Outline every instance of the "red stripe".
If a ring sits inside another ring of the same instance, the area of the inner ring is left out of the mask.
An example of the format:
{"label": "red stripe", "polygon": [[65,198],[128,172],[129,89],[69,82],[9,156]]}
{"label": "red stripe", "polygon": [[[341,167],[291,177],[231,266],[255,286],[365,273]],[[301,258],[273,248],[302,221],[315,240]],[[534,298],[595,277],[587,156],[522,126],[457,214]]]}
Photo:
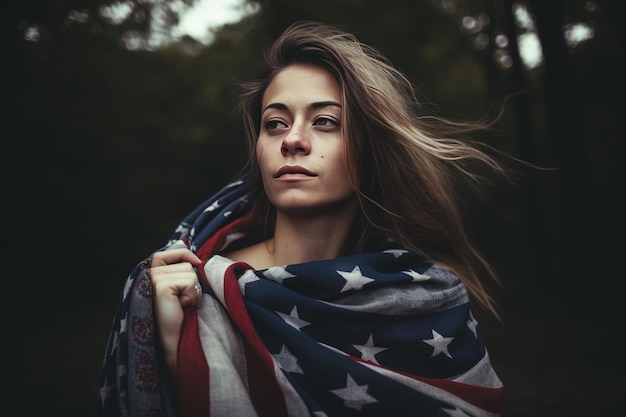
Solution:
{"label": "red stripe", "polygon": [[243,341],[246,353],[249,389],[251,399],[259,416],[266,417],[288,417],[288,412],[283,394],[275,376],[273,360],[255,329],[247,312],[235,272],[236,268],[252,269],[244,263],[237,263],[232,265],[227,269],[224,281],[224,295],[227,308],[230,316],[236,324],[243,337]]}
{"label": "red stripe", "polygon": [[177,369],[176,376],[177,392],[180,416],[185,417],[205,417],[210,416],[210,372],[199,337],[197,312],[195,308],[185,308],[184,317],[178,347]]}
{"label": "red stripe", "polygon": [[451,393],[469,403],[485,410],[497,414],[501,413],[504,390],[504,387],[496,388],[492,388],[473,385],[453,381],[414,376],[412,378],[422,381]]}
{"label": "red stripe", "polygon": [[350,358],[359,362],[367,363],[368,365],[377,366],[388,370],[425,383],[448,392],[473,405],[489,412],[497,414],[501,413],[504,393],[504,387],[492,388],[468,384],[442,379],[431,378],[419,376],[374,364],[356,357],[350,356]]}
{"label": "red stripe", "polygon": [[235,220],[219,230],[204,243],[201,247],[196,250],[196,255],[203,260],[207,260],[214,255],[223,249],[226,237],[231,231],[239,229],[240,230],[245,230],[252,222],[253,218],[250,216],[246,216]]}
{"label": "red stripe", "polygon": [[[181,417],[205,417],[210,416],[210,371],[200,339],[199,333],[197,311],[192,307],[184,309],[184,317],[178,347],[178,352],[176,376],[177,395]],[[224,227],[217,232],[196,251],[197,256],[205,261],[221,249],[229,232],[237,227],[245,226],[249,219],[245,218],[240,218]],[[198,268],[199,275],[206,281],[203,268]]]}

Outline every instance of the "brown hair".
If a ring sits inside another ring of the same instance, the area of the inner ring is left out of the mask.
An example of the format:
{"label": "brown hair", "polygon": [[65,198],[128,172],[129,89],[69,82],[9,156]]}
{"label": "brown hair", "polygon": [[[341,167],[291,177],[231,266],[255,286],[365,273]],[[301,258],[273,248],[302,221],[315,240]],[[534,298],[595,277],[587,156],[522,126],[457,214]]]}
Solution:
{"label": "brown hair", "polygon": [[273,230],[273,208],[264,193],[256,159],[255,148],[260,129],[261,107],[264,92],[278,72],[292,64],[311,64],[324,68],[336,78],[342,91],[343,111],[341,124],[346,142],[347,167],[361,209],[357,219],[359,233],[350,244],[352,251],[362,251],[372,234],[388,236],[428,260],[448,267],[459,277],[479,304],[497,316],[497,310],[492,296],[479,277],[484,275],[498,281],[492,268],[468,237],[458,205],[457,180],[464,179],[476,186],[481,179],[471,167],[472,162],[479,162],[496,171],[503,172],[502,165],[478,148],[453,137],[456,133],[465,133],[486,127],[482,125],[459,124],[432,117],[418,117],[419,108],[412,83],[375,49],[361,43],[352,35],[335,28],[312,22],[299,22],[289,27],[276,41],[266,57],[268,73],[260,80],[244,84],[241,105],[250,152],[246,167],[256,214],[269,230]]}

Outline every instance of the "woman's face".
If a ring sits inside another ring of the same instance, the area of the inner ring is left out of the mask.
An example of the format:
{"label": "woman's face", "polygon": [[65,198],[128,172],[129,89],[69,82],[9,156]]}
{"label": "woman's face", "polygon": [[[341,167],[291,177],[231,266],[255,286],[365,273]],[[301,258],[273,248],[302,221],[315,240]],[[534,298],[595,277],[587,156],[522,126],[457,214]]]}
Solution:
{"label": "woman's face", "polygon": [[265,191],[269,200],[279,211],[308,213],[327,209],[337,210],[350,205],[345,204],[355,196],[346,171],[344,140],[340,124],[342,109],[340,86],[333,76],[324,69],[310,65],[294,64],[280,71],[270,83],[263,96],[261,114],[261,126],[256,148],[257,159]]}

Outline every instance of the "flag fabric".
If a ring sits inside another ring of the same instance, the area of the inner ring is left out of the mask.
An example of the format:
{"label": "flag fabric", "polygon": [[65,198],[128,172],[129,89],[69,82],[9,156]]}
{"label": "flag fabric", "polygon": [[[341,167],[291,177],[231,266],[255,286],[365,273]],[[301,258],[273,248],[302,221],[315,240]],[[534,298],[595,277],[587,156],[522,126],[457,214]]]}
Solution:
{"label": "flag fabric", "polygon": [[465,286],[447,269],[426,262],[416,254],[385,241],[378,250],[327,260],[255,270],[243,263],[237,263],[215,253],[244,235],[250,221],[244,183],[237,182],[226,187],[183,221],[164,250],[185,245],[197,253],[204,263],[197,270],[203,289],[203,307],[186,309],[179,349],[176,387],[171,383],[158,345],[151,303],[151,287],[147,269],[149,258],[131,273],[114,322],[102,372],[100,415],[250,416],[494,416],[500,414],[503,387],[491,365],[476,321],[472,315]]}

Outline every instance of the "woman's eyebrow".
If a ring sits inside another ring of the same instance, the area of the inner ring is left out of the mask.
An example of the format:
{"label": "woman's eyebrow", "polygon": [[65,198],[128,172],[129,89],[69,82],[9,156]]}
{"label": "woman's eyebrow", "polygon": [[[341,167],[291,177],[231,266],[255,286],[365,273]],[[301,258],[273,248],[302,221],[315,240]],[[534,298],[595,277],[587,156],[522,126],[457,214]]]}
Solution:
{"label": "woman's eyebrow", "polygon": [[282,103],[270,103],[263,109],[262,114],[268,110],[271,109],[276,109],[284,111],[288,110],[288,106]]}
{"label": "woman's eyebrow", "polygon": [[320,108],[329,107],[337,107],[341,109],[342,108],[341,104],[331,100],[327,101],[324,101],[311,103],[308,107],[309,110],[320,109]]}
{"label": "woman's eyebrow", "polygon": [[[307,110],[314,110],[326,107],[337,107],[341,109],[342,107],[340,103],[330,100],[326,101],[314,102],[307,106]],[[283,111],[289,110],[289,108],[286,104],[280,103],[270,103],[263,109],[262,113],[270,109],[275,109]]]}

